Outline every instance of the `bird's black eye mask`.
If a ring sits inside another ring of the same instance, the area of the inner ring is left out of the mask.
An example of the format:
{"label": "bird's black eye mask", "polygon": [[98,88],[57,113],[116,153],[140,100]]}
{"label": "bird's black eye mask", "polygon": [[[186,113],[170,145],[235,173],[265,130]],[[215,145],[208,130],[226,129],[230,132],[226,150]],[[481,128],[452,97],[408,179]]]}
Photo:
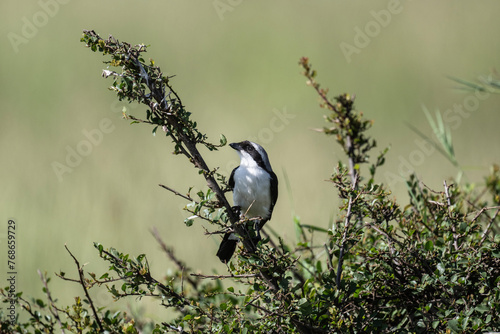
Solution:
{"label": "bird's black eye mask", "polygon": [[267,170],[267,168],[260,153],[257,151],[251,143],[244,143],[246,144],[242,145],[244,151],[245,151],[252,157],[259,167],[260,167],[265,170]]}

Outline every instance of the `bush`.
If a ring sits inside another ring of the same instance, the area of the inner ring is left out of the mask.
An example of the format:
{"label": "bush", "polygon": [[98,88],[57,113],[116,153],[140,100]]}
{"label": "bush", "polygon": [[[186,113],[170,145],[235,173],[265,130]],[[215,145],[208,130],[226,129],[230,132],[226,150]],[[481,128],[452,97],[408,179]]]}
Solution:
{"label": "bush", "polygon": [[[124,115],[127,120],[152,125],[154,134],[159,128],[173,142],[174,153],[186,157],[207,181],[207,189],[194,195],[184,195],[166,186],[161,186],[188,201],[186,211],[212,223],[217,234],[232,228],[241,236],[243,246],[229,264],[227,275],[186,275],[189,269],[164,242],[155,230],[152,234],[177,267],[177,271],[163,280],[152,277],[146,255],[131,256],[98,243],[93,244],[101,258],[109,264],[109,271],[99,275],[86,272],[69,250],[77,268],[77,278],[69,278],[63,273],[56,275],[61,279],[80,284],[85,297],[76,297],[74,305],[60,306],[52,299],[46,275],[40,274],[46,299],[25,299],[20,292],[13,299],[8,288],[1,290],[4,303],[13,303],[28,316],[28,320],[12,319],[2,310],[1,317],[1,333],[51,333],[57,331],[76,333],[93,332],[124,333],[390,333],[466,332],[477,333],[500,330],[500,235],[492,236],[497,228],[500,199],[500,169],[495,166],[485,181],[485,188],[479,192],[472,187],[453,181],[444,181],[442,190],[431,190],[413,175],[407,182],[410,203],[405,206],[398,204],[386,187],[375,180],[376,171],[384,164],[388,149],[382,150],[374,160],[370,156],[377,143],[366,134],[373,124],[354,108],[354,98],[347,93],[330,99],[315,79],[316,74],[306,57],[299,62],[309,85],[317,91],[328,125],[321,131],[334,137],[346,154],[346,162],[339,162],[330,180],[342,202],[338,216],[329,229],[303,224],[297,218],[295,224],[299,240],[296,245],[285,244],[279,236],[269,235],[255,248],[245,227],[248,221],[240,221],[225,198],[226,176],[208,167],[198,149],[200,145],[212,151],[227,144],[223,135],[217,143],[210,143],[186,109],[169,81],[151,59],[147,65],[141,55],[147,50],[145,45],[132,46],[111,37],[104,41],[93,31],[85,31],[82,40],[92,51],[98,51],[111,58],[106,64],[121,71],[104,70],[103,76],[113,78],[112,87],[119,99],[144,104],[149,108],[143,120],[132,115]],[[122,311],[112,311],[95,304],[87,291],[104,287],[116,300],[131,297],[154,298],[160,307],[174,309],[176,315],[173,320],[158,323],[142,318],[134,318]],[[313,243],[312,234],[321,234],[322,244]],[[192,222],[189,217],[185,222],[188,227]],[[491,200],[482,199],[488,193]]]}

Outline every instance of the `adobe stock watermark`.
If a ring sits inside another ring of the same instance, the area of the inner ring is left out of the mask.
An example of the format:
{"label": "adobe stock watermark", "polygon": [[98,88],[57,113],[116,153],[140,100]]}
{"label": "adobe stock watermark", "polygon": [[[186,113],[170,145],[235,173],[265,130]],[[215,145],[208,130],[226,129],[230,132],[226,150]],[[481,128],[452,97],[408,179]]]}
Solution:
{"label": "adobe stock watermark", "polygon": [[[461,103],[454,104],[453,108],[449,108],[445,110],[442,114],[444,122],[453,130],[458,129],[462,124],[464,119],[469,118],[473,112],[478,111],[481,101],[484,101],[490,97],[492,93],[487,90],[483,91],[475,89],[473,94],[468,95],[463,99]],[[491,74],[490,77],[491,80]]]}
{"label": "adobe stock watermark", "polygon": [[[109,118],[103,118],[97,125],[97,127],[91,130],[84,129],[81,131],[84,138],[77,143],[74,147],[67,145],[65,149],[66,154],[63,162],[53,161],[51,165],[54,172],[59,182],[63,182],[63,176],[70,173],[83,162],[84,158],[90,155],[95,147],[101,144],[104,139],[104,135],[113,132],[115,128],[115,126]],[[110,108],[111,112],[117,115],[119,119],[123,119],[125,113],[129,112],[129,109],[136,109],[139,105],[135,103],[126,103],[122,101],[116,100],[111,103]]]}
{"label": "adobe stock watermark", "polygon": [[7,37],[15,53],[19,53],[19,47],[24,44],[28,44],[30,40],[36,37],[40,29],[47,25],[50,19],[56,16],[60,9],[60,5],[68,4],[71,0],[39,0],[37,3],[40,9],[30,17],[24,16],[21,18],[22,26],[19,33],[13,32],[12,31],[7,34]]}
{"label": "adobe stock watermark", "polygon": [[[391,187],[400,182],[406,182],[407,178],[413,173],[414,173],[416,168],[423,165],[426,159],[433,154],[436,150],[433,144],[426,140],[422,139],[416,139],[414,142],[416,147],[406,156],[399,155],[398,174],[388,171],[384,173],[387,184]],[[477,89],[470,94],[464,97],[461,103],[455,103],[452,108],[449,108],[442,112],[442,118],[445,126],[449,127],[449,129],[456,130],[462,125],[464,120],[470,117],[472,113],[478,110],[481,102],[489,98],[492,93],[486,90],[484,91]]]}
{"label": "adobe stock watermark", "polygon": [[[273,141],[275,134],[282,132],[291,122],[296,116],[296,115],[289,113],[286,107],[284,107],[280,110],[276,108],[272,109],[273,116],[269,119],[268,126],[261,128],[255,135],[251,135],[246,138],[239,138],[242,140],[248,140],[262,145],[263,146]],[[228,161],[225,167],[225,172],[230,173],[238,164],[239,160],[232,160]]]}
{"label": "adobe stock watermark", "polygon": [[56,176],[59,182],[63,182],[63,176],[68,173],[72,173],[74,169],[80,165],[85,158],[91,154],[94,148],[102,143],[105,134],[108,134],[114,131],[115,126],[109,118],[103,118],[99,123],[97,127],[91,130],[83,129],[82,134],[84,138],[81,140],[73,147],[69,145],[66,146],[66,155],[64,160],[62,163],[58,161],[53,161],[51,165]]}
{"label": "adobe stock watermark", "polygon": [[385,179],[388,186],[392,188],[399,182],[405,182],[411,174],[415,172],[415,168],[422,166],[427,158],[433,154],[436,150],[433,144],[426,140],[418,138],[414,140],[414,144],[418,147],[414,149],[406,156],[400,155],[398,158],[399,163],[397,169],[397,174],[393,172],[387,171],[384,174]]}
{"label": "adobe stock watermark", "polygon": [[237,6],[238,6],[244,1],[242,0],[213,0],[212,4],[220,20],[223,21],[226,14],[226,13],[233,12]]}
{"label": "adobe stock watermark", "polygon": [[339,46],[348,64],[351,63],[353,55],[358,54],[370,44],[373,39],[380,35],[383,29],[387,27],[391,23],[394,16],[399,14],[404,10],[400,0],[389,0],[386,9],[382,9],[377,11],[373,10],[369,12],[373,19],[369,21],[362,27],[356,26],[354,28],[354,35],[352,43],[353,44],[342,41]]}
{"label": "adobe stock watermark", "polygon": [[274,139],[274,135],[284,130],[286,126],[290,124],[290,121],[294,119],[297,116],[288,112],[286,107],[284,107],[280,110],[275,107],[272,111],[273,115],[270,119],[267,127],[265,127],[259,130],[256,136],[251,136],[247,138],[247,140],[263,144],[269,143]]}

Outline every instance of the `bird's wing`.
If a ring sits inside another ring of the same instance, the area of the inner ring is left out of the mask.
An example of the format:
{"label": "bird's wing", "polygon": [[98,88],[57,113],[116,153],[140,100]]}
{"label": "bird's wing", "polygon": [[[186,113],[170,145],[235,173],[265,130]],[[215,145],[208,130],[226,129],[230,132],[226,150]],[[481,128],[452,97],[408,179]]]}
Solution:
{"label": "bird's wing", "polygon": [[234,176],[235,172],[239,167],[239,166],[235,168],[234,168],[231,173],[230,176],[228,183],[228,186],[230,190],[233,190],[235,185]]}
{"label": "bird's wing", "polygon": [[278,197],[278,179],[275,173],[271,171],[270,175],[271,175],[270,187],[271,195],[271,204],[269,212],[269,218],[267,219],[270,219],[276,202]]}

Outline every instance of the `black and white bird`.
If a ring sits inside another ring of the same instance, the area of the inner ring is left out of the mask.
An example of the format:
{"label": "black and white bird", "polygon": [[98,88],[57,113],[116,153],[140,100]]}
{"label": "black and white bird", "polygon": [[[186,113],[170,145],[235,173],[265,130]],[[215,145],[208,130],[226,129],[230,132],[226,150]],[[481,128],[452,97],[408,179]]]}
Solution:
{"label": "black and white bird", "polygon": [[[232,171],[228,184],[229,188],[233,191],[233,199],[234,205],[240,213],[240,218],[258,218],[257,223],[255,225],[255,232],[258,238],[256,241],[260,240],[260,231],[266,222],[271,219],[272,214],[278,195],[278,180],[276,175],[273,171],[266,151],[259,145],[253,142],[247,141],[243,141],[238,143],[231,143],[230,146],[237,151],[240,157],[240,165]],[[228,232],[224,236],[219,248],[217,255],[223,263],[227,263],[233,255],[238,241],[238,237],[234,233]]]}

